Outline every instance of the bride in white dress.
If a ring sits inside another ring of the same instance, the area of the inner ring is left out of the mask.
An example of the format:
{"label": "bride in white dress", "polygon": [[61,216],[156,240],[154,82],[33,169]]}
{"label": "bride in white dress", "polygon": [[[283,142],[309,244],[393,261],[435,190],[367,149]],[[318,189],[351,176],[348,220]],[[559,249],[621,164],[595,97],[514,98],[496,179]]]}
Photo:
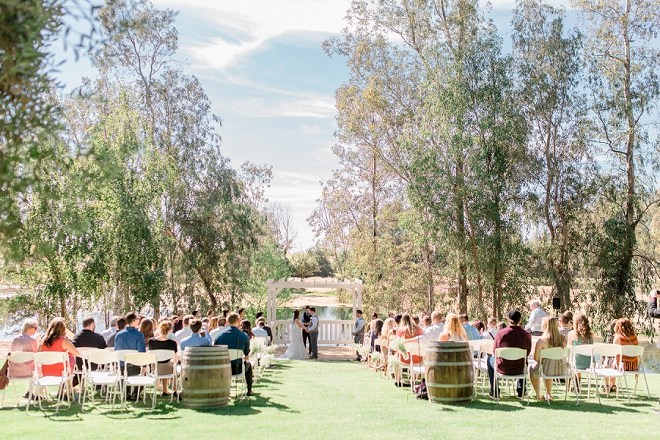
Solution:
{"label": "bride in white dress", "polygon": [[303,342],[302,333],[304,326],[299,318],[300,311],[295,309],[292,322],[289,327],[290,343],[285,353],[282,358],[285,359],[300,360],[304,360],[308,359],[308,354]]}

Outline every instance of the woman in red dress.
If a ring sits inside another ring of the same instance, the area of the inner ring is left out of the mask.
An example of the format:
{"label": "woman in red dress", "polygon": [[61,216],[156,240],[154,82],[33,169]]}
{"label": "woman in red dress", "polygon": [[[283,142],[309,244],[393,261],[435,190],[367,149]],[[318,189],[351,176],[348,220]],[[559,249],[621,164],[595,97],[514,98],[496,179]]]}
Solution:
{"label": "woman in red dress", "polygon": [[[75,346],[65,337],[66,333],[66,328],[64,319],[59,317],[53,319],[49,324],[45,337],[39,350],[41,352],[65,352],[69,354],[69,363],[70,373],[72,367],[75,363],[74,357],[79,356],[79,353]],[[42,376],[61,376],[64,368],[63,363],[48,365],[42,365]]]}

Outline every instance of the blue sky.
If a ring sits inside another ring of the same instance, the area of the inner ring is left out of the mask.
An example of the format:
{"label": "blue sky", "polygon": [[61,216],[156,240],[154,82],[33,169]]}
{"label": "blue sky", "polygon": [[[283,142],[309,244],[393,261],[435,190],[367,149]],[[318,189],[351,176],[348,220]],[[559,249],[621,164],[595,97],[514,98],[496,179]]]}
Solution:
{"label": "blue sky", "polygon": [[[213,104],[213,112],[222,118],[224,124],[218,130],[223,139],[223,154],[231,159],[235,167],[246,161],[273,166],[274,178],[267,194],[270,201],[289,205],[298,230],[297,251],[313,245],[313,233],[305,220],[314,208],[321,191],[320,181],[329,179],[338,162],[331,152],[335,139],[333,134],[336,129],[334,101],[335,90],[349,77],[344,59],[328,57],[321,48],[322,41],[333,35],[338,35],[345,24],[343,19],[351,0],[154,0],[155,7],[179,11],[174,24],[179,32],[179,50],[176,58],[183,63],[185,72],[199,77]],[[77,62],[69,61],[60,68],[59,78],[69,89],[78,85],[82,76],[95,74],[85,59]],[[514,2],[498,1],[491,14],[502,33],[506,47],[510,46],[508,32]]]}

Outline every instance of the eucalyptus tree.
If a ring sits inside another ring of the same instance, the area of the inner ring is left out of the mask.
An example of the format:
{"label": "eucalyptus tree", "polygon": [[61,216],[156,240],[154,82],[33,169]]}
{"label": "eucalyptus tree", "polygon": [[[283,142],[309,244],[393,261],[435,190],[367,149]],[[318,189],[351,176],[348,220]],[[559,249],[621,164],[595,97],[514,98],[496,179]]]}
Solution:
{"label": "eucalyptus tree", "polygon": [[572,308],[571,290],[579,266],[580,256],[587,242],[581,226],[593,205],[596,186],[596,166],[593,157],[593,148],[589,138],[593,133],[587,114],[586,98],[581,90],[583,35],[577,30],[567,30],[564,25],[565,11],[536,0],[519,0],[514,11],[513,26],[513,51],[518,88],[518,100],[529,126],[528,149],[529,153],[530,181],[536,196],[529,205],[532,209],[530,222],[543,224],[539,242],[543,244],[538,251],[545,264],[555,296],[560,297],[563,310]]}
{"label": "eucalyptus tree", "polygon": [[660,3],[655,0],[574,0],[573,4],[580,10],[585,19],[587,32],[586,55],[589,88],[594,119],[598,127],[597,140],[611,160],[611,180],[613,187],[621,189],[611,193],[610,216],[603,226],[603,244],[598,263],[601,273],[597,289],[599,296],[595,303],[604,322],[611,318],[634,314],[639,310],[635,295],[636,282],[635,263],[638,253],[636,236],[638,227],[648,209],[658,202],[653,190],[656,180],[650,171],[657,165],[657,155],[654,150],[658,143],[657,130],[649,130],[649,126],[656,123],[660,85],[657,74],[660,64],[657,35],[660,28]]}

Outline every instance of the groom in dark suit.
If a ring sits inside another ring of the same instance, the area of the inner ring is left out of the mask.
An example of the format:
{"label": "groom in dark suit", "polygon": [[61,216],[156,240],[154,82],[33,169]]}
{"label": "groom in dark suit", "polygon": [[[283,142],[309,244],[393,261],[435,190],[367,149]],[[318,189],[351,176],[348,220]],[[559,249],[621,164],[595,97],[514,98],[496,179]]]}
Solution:
{"label": "groom in dark suit", "polygon": [[[302,331],[302,335],[303,343],[304,347],[307,348],[307,343],[309,339],[309,334],[306,330],[309,325],[311,321],[310,307],[309,305],[305,307],[305,311],[303,314],[302,318],[302,322],[305,327]],[[310,343],[309,354],[310,356],[312,352],[311,349],[311,345]]]}

